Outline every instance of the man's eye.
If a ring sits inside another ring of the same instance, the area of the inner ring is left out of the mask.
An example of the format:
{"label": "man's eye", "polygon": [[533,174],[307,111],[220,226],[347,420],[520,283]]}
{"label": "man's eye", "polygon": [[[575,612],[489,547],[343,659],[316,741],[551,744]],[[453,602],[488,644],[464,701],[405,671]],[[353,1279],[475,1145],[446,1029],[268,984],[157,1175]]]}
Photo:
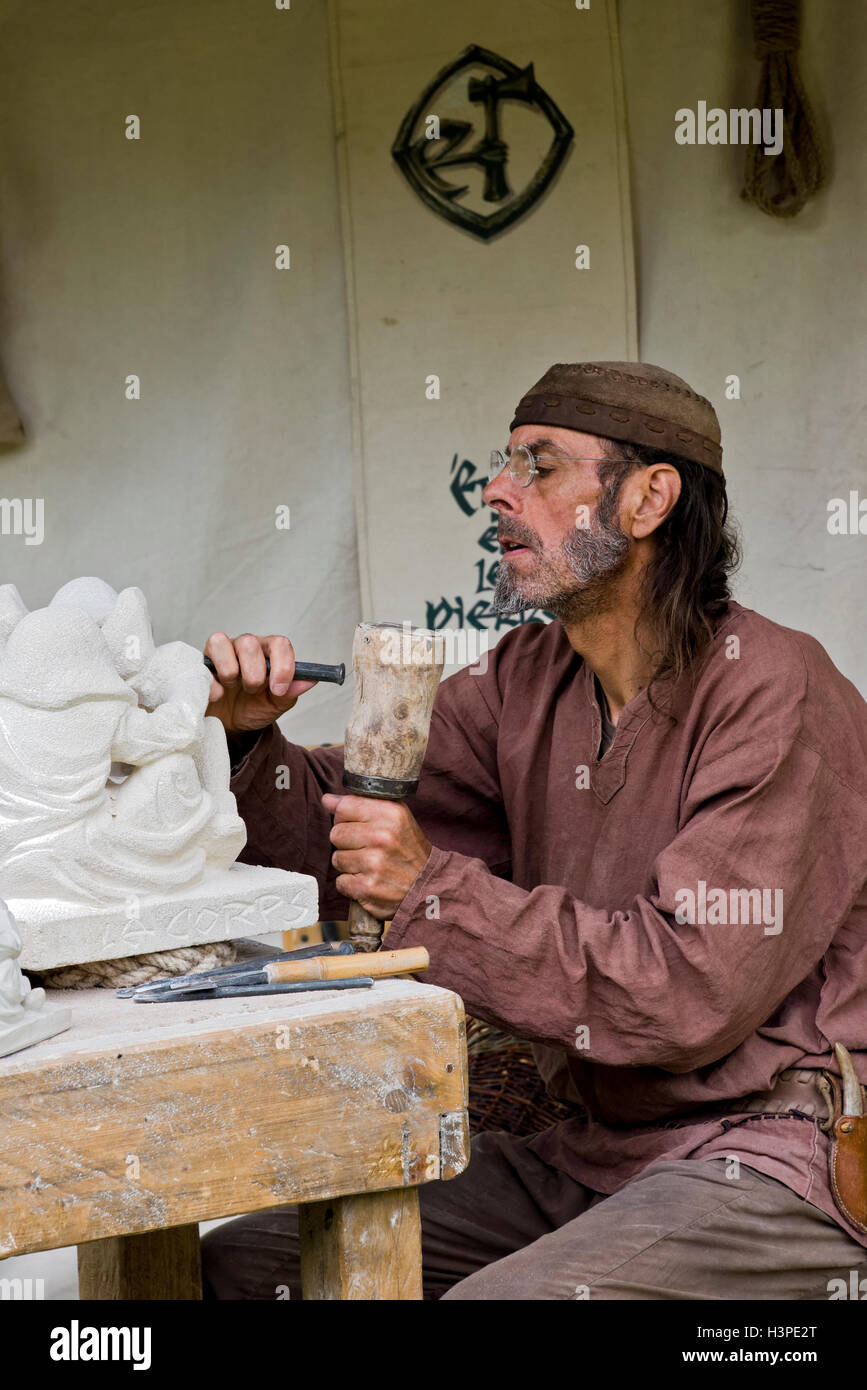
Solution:
{"label": "man's eye", "polygon": [[544,477],[548,475],[554,471],[553,469],[537,466],[535,471],[536,477]]}

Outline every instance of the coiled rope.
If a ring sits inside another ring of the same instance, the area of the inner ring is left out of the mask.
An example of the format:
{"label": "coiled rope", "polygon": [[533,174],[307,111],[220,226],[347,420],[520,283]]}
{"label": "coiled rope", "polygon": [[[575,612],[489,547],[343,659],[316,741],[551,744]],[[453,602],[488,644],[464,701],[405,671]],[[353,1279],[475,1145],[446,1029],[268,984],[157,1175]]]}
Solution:
{"label": "coiled rope", "polygon": [[27,971],[28,976],[37,984],[59,989],[116,988],[141,984],[153,979],[211,969],[234,962],[236,958],[235,942],[218,942],[123,958],[74,964],[43,972]]}

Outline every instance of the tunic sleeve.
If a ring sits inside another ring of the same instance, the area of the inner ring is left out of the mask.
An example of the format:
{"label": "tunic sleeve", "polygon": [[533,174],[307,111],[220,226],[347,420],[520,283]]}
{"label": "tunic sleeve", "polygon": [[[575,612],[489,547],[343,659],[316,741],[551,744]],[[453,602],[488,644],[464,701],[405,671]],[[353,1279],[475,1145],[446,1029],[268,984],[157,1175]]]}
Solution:
{"label": "tunic sleeve", "polygon": [[[530,1040],[570,1050],[583,1060],[610,1066],[655,1066],[676,1074],[711,1064],[740,1046],[817,966],[863,888],[867,871],[864,722],[833,730],[831,738],[847,740],[848,764],[842,766],[803,735],[802,706],[807,697],[805,674],[795,669],[739,687],[733,697],[710,708],[681,799],[678,832],[649,868],[645,889],[626,910],[610,911],[603,902],[583,902],[561,886],[541,885],[527,891],[492,875],[480,858],[438,846],[401,905],[388,932],[388,949],[424,944],[432,957],[425,979],[460,993],[469,1012]],[[702,900],[702,886],[725,889],[726,909]],[[763,892],[757,920],[756,899],[741,894]],[[732,921],[735,900],[743,916]],[[828,1048],[817,1032],[817,1051]]]}

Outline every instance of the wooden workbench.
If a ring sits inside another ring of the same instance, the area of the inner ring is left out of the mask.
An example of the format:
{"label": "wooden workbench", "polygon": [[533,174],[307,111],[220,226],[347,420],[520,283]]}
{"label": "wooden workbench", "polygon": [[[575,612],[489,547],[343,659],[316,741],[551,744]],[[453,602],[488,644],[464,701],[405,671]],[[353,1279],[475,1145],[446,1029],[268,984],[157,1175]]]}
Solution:
{"label": "wooden workbench", "polygon": [[0,1257],[78,1244],[81,1298],[201,1298],[197,1222],[299,1202],[304,1298],[413,1299],[421,1296],[417,1185],[458,1175],[468,1163],[465,1024],[461,1000],[448,991],[404,979],[380,981],[372,989],[147,1005],[119,999],[109,990],[48,992],[49,1001],[71,1004],[74,1022],[68,1031],[0,1060]]}

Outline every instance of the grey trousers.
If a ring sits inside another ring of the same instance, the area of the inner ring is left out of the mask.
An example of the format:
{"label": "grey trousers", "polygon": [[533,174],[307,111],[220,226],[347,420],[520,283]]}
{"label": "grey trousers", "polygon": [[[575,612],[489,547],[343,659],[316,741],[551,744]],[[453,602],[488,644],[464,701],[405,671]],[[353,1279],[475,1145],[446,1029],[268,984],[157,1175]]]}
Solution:
{"label": "grey trousers", "polygon": [[[462,1175],[448,1182],[431,1182],[420,1187],[424,1295],[426,1299],[495,1300],[611,1300],[828,1299],[828,1280],[867,1275],[867,1251],[832,1220],[777,1181],[741,1164],[736,1178],[725,1159],[664,1161],[653,1164],[612,1197],[596,1193],[543,1162],[521,1139],[502,1132],[487,1132],[473,1139],[471,1163]],[[205,1298],[269,1300],[287,1285],[292,1299],[301,1297],[296,1209],[284,1206],[234,1220],[210,1232],[202,1241]]]}

